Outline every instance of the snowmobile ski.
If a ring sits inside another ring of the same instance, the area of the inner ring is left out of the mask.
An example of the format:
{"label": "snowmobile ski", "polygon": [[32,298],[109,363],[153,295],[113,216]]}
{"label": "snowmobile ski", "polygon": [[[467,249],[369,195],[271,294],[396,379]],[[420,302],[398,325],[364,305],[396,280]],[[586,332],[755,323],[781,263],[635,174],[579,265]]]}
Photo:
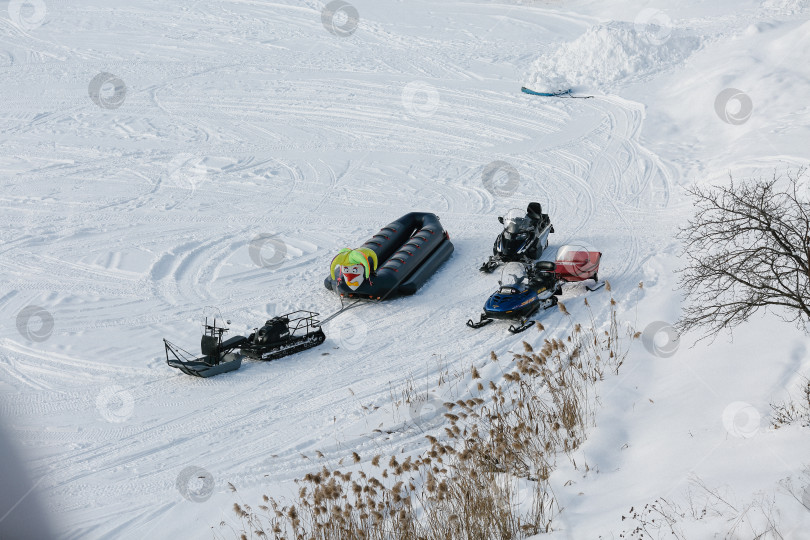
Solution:
{"label": "snowmobile ski", "polygon": [[523,321],[520,325],[516,326],[514,324],[509,326],[508,331],[513,334],[517,334],[522,332],[526,330],[534,325],[536,321],[532,320],[526,320],[528,321]]}
{"label": "snowmobile ski", "polygon": [[481,314],[480,320],[476,322],[471,319],[468,320],[466,324],[471,328],[477,329],[489,324],[495,320],[491,318],[488,318],[485,314]]}
{"label": "snowmobile ski", "polygon": [[[519,326],[511,325],[508,329],[508,331],[514,334],[520,333],[524,331],[539,321],[532,319],[525,319]],[[547,310],[556,305],[557,305],[558,301],[557,296],[552,296],[544,301],[540,307],[541,307],[543,311]]]}
{"label": "snowmobile ski", "polygon": [[479,270],[479,271],[487,273],[491,273],[500,265],[500,261],[496,260],[494,256],[490,256],[488,260],[483,263]]}

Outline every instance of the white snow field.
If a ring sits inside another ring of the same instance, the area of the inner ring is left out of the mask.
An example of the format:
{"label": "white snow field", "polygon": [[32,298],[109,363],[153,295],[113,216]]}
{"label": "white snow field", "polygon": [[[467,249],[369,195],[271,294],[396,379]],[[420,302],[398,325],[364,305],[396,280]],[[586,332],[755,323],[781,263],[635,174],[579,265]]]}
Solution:
{"label": "white snow field", "polygon": [[[424,434],[442,431],[441,409],[395,407],[403,388],[412,383],[434,402],[466,395],[466,383],[438,385],[441,374],[479,367],[496,380],[524,339],[535,347],[585,321],[584,287],[570,286],[564,296],[571,318],[552,310],[542,316],[546,330],[511,336],[501,322],[473,331],[463,324],[478,314],[498,277],[477,272],[499,230],[497,215],[539,200],[555,225],[548,254],[567,242],[590,243],[604,253],[600,275],[609,280],[622,318],[640,331],[675,322],[682,306],[676,278],[680,248],[673,235],[693,209],[684,187],[794,170],[810,161],[810,1],[796,0],[681,2],[351,0],[357,20],[342,13],[324,22],[324,3],[312,1],[11,0],[0,11],[0,408],[5,429],[28,468],[37,493],[59,538],[210,538],[227,533],[219,521],[234,522],[232,483],[245,503],[292,493],[294,478],[358,452],[365,461],[379,453],[416,453],[428,447]],[[623,370],[598,384],[601,408],[587,441],[571,461],[561,456],[551,481],[562,510],[548,538],[627,538],[637,525],[630,512],[663,497],[684,511],[678,525],[687,538],[751,538],[775,525],[768,538],[810,539],[810,430],[797,424],[773,429],[770,405],[797,396],[802,379],[810,374],[809,338],[772,314],[764,314],[728,335],[695,344],[695,335],[668,342],[666,330],[634,344]],[[165,365],[162,337],[196,352],[202,310],[215,305],[231,322],[232,335],[247,332],[274,314],[304,308],[331,315],[340,303],[322,284],[331,259],[342,247],[356,247],[381,227],[412,209],[438,213],[456,247],[454,255],[416,295],[351,310],[325,325],[327,340],[322,346],[270,363],[245,360],[240,370],[208,379],[191,378]],[[521,85],[540,90],[566,85],[591,99],[543,98],[520,93]],[[486,166],[501,160],[518,171],[519,182],[501,173],[494,188],[481,181]],[[598,316],[607,312],[610,293],[603,289],[588,297]],[[0,507],[0,532],[15,511]],[[202,486],[189,487],[189,470],[204,478]],[[488,359],[491,350],[502,358],[500,368]]]}

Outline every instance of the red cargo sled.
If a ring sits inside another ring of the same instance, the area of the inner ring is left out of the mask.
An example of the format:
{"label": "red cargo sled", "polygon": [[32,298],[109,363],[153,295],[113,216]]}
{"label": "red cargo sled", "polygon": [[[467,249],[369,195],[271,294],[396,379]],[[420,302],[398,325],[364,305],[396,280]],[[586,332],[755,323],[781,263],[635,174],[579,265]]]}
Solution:
{"label": "red cargo sled", "polygon": [[557,254],[555,263],[556,267],[556,273],[559,279],[568,282],[578,282],[593,279],[596,285],[587,287],[590,291],[603,287],[604,281],[600,284],[598,280],[598,272],[601,259],[602,253],[591,248],[587,247],[571,245],[566,245],[559,248]]}

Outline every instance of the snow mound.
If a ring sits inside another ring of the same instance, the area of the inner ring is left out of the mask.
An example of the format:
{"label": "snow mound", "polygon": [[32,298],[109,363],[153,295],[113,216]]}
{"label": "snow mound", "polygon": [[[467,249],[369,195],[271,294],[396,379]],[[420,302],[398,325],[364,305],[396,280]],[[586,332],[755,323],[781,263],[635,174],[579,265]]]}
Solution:
{"label": "snow mound", "polygon": [[561,45],[555,52],[543,55],[533,63],[528,87],[538,91],[556,91],[583,86],[604,89],[644,78],[682,62],[701,46],[702,40],[681,30],[672,29],[662,21],[636,24],[616,21],[590,27],[583,35],[571,42]]}
{"label": "snow mound", "polygon": [[810,6],[810,2],[807,0],[764,0],[762,4],[763,8],[781,15],[795,15],[807,11]]}

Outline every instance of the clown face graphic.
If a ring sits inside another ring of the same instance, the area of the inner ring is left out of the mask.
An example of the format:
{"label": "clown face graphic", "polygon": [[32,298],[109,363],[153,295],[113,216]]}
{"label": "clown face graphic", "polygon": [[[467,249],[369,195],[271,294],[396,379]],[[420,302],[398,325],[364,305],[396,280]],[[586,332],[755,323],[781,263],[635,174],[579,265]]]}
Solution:
{"label": "clown face graphic", "polygon": [[336,270],[339,269],[346,284],[353,291],[357,290],[365,280],[369,276],[377,269],[377,255],[373,250],[361,247],[356,249],[343,248],[330,264],[330,276],[334,281],[336,278]]}
{"label": "clown face graphic", "polygon": [[341,265],[340,268],[341,272],[346,284],[350,289],[355,290],[364,282],[364,277],[365,267],[361,264],[355,264],[353,265]]}

